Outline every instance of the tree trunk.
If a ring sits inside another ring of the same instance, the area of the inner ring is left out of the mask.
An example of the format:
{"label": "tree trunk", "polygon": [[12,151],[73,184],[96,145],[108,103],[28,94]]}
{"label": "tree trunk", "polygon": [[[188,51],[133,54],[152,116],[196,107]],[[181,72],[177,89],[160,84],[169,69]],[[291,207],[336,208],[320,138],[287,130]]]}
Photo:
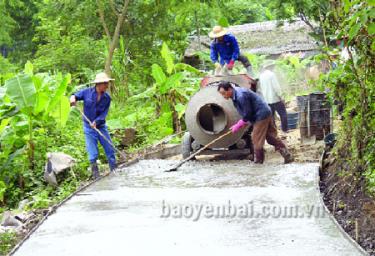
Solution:
{"label": "tree trunk", "polygon": [[[118,19],[114,34],[113,33],[112,39],[109,46],[109,52],[106,60],[105,67],[105,71],[107,74],[107,75],[111,76],[111,66],[114,52],[117,47],[119,39],[120,34],[121,26],[125,18],[125,14],[123,13],[121,13],[118,17]],[[127,2],[129,1],[124,1]]]}
{"label": "tree trunk", "polygon": [[176,102],[176,98],[174,94],[172,94],[171,97],[171,106],[172,110],[173,128],[175,133],[177,133],[181,132],[182,128],[181,129],[181,124],[180,120],[178,116],[178,112],[175,110]]}
{"label": "tree trunk", "polygon": [[111,7],[116,16],[118,17],[116,27],[114,32],[113,33],[112,37],[110,37],[110,33],[107,25],[104,18],[104,11],[98,0],[97,3],[99,16],[105,32],[108,38],[109,42],[109,50],[108,55],[105,62],[105,71],[109,77],[110,75],[111,77],[111,66],[114,53],[114,52],[118,45],[120,35],[121,27],[124,22],[128,6],[130,0],[124,0],[123,6],[121,12],[117,12],[117,11],[112,0],[110,0]]}

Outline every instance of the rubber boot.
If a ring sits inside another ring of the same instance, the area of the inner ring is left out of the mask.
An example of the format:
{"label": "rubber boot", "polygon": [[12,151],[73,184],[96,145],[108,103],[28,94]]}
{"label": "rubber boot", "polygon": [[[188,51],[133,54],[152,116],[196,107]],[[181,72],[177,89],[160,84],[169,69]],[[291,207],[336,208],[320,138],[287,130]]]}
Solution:
{"label": "rubber boot", "polygon": [[284,160],[284,164],[290,163],[294,161],[294,158],[293,157],[287,149],[288,148],[281,148],[279,151],[282,156],[283,156]]}
{"label": "rubber boot", "polygon": [[255,149],[255,159],[254,163],[259,164],[263,164],[264,160],[264,150],[262,149],[259,150]]}
{"label": "rubber boot", "polygon": [[116,168],[117,168],[117,164],[109,164],[109,167],[111,172],[115,172]]}
{"label": "rubber boot", "polygon": [[253,152],[249,154],[247,159],[251,161],[252,162],[254,162],[255,158],[254,153]]}
{"label": "rubber boot", "polygon": [[99,178],[100,177],[99,170],[97,163],[92,163],[91,166],[93,180],[94,178],[95,180]]}
{"label": "rubber boot", "polygon": [[250,149],[249,160],[253,162],[254,162],[255,158],[255,156],[254,147],[251,139],[251,135],[249,139],[249,145],[250,143],[249,147]]}

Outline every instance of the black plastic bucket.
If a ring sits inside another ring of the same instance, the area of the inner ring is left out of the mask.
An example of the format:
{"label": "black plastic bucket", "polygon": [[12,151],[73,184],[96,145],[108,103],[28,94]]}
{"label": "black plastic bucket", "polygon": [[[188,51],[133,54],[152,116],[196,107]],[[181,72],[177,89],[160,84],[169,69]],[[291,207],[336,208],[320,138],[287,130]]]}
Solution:
{"label": "black plastic bucket", "polygon": [[[297,103],[300,115],[300,129],[301,137],[305,138],[308,137],[308,132],[310,129],[310,135],[315,135],[317,140],[323,140],[325,135],[331,133],[330,110],[330,105],[324,93],[316,92],[318,93],[312,93],[308,95],[297,96]],[[308,116],[308,111],[311,113]]]}

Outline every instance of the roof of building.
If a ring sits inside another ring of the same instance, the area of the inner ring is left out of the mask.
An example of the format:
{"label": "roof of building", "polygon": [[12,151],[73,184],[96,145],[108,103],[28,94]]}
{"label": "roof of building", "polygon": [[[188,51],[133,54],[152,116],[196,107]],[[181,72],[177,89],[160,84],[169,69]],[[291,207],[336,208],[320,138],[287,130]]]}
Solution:
{"label": "roof of building", "polygon": [[[294,22],[289,22],[271,21],[231,26],[227,28],[228,32],[236,36],[242,52],[255,54],[270,55],[282,54],[289,52],[296,52],[313,51],[318,49],[318,45],[312,36],[308,35],[313,31],[305,22],[299,20]],[[193,56],[198,50],[206,51],[212,40],[207,36],[201,36],[200,40],[201,44],[199,45],[197,37],[192,37],[190,44],[185,52],[185,57]]]}

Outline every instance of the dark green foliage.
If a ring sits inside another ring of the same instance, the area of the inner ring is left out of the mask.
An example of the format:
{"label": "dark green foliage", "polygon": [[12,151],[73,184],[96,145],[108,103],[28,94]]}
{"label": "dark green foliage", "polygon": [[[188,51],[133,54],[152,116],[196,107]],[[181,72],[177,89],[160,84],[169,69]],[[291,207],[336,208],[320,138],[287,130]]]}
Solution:
{"label": "dark green foliage", "polygon": [[[36,45],[33,39],[37,23],[34,19],[34,15],[38,12],[37,5],[42,1],[36,0],[29,0],[21,1],[9,0],[7,1],[1,1],[0,5],[0,13],[3,21],[4,17],[5,25],[0,26],[6,31],[3,31],[0,27],[0,45],[7,46],[9,57],[12,61],[18,64],[23,65],[32,57],[36,50]],[[4,36],[8,35],[9,39],[5,41],[1,40]],[[2,8],[6,9],[4,13],[1,12]]]}
{"label": "dark green foliage", "polygon": [[[83,154],[83,138],[80,140],[74,137],[81,138],[80,121],[76,118],[73,125],[68,121],[70,109],[67,94],[70,81],[70,75],[64,76],[60,73],[55,75],[41,74],[33,74],[32,64],[27,63],[24,72],[6,80],[3,87],[1,87],[0,102],[0,178],[0,206],[15,207],[20,199],[29,196],[34,189],[45,187],[42,176],[47,152],[62,151],[81,158]],[[71,149],[65,149],[68,140],[72,143],[80,143]]]}
{"label": "dark green foliage", "polygon": [[101,26],[96,14],[96,6],[95,1],[49,1],[38,4],[38,12],[34,15],[34,19],[38,24],[33,39],[37,44],[37,50],[35,54],[36,59],[34,61],[36,68],[42,71],[55,70],[72,73],[79,78],[87,81],[86,69],[97,70],[102,68],[104,64],[104,57],[102,54],[105,49],[105,43],[102,39]]}
{"label": "dark green foliage", "polygon": [[323,25],[328,27],[328,31],[336,31],[331,37],[339,39],[344,42],[344,46],[348,49],[348,61],[330,60],[338,63],[338,67],[323,78],[323,84],[331,89],[331,93],[332,99],[337,101],[342,108],[343,106],[342,115],[344,120],[341,126],[339,145],[337,152],[341,155],[346,156],[346,158],[339,158],[339,161],[349,163],[351,168],[352,174],[360,178],[366,178],[368,191],[375,194],[375,142],[374,138],[375,132],[375,88],[374,59],[375,55],[374,38],[375,33],[373,30],[375,14],[373,1],[335,1],[331,3],[331,11],[327,14],[334,23],[324,23]]}
{"label": "dark green foliage", "polygon": [[223,14],[229,22],[229,24],[234,25],[257,22],[276,19],[274,15],[267,5],[267,1],[263,0],[256,1],[240,0],[235,0],[231,1],[224,1],[220,4],[220,8]]}
{"label": "dark green foliage", "polygon": [[0,255],[5,255],[10,251],[12,247],[16,245],[17,241],[17,237],[15,233],[10,231],[7,231],[7,232],[0,234]]}

